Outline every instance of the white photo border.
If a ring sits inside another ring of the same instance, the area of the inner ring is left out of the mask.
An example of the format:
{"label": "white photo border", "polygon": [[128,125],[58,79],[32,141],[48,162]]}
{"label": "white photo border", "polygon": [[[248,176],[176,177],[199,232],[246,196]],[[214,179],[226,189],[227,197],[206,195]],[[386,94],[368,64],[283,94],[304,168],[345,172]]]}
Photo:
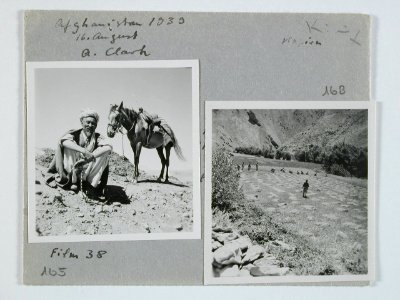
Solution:
{"label": "white photo border", "polygon": [[[25,128],[25,177],[27,181],[25,185],[25,191],[26,203],[24,200],[24,210],[27,202],[28,220],[27,225],[28,243],[65,242],[113,241],[165,240],[201,239],[201,219],[200,164],[200,116],[199,81],[199,60],[146,60],[144,61],[57,61],[35,62],[26,62],[26,73],[25,109],[26,113]],[[193,213],[193,223],[192,232],[156,233],[109,234],[105,235],[82,235],[48,236],[39,236],[35,229],[36,216],[35,203],[35,125],[35,86],[34,73],[36,69],[42,69],[44,68],[62,68],[66,69],[71,68],[100,68],[104,69],[109,68],[135,68],[139,69],[148,68],[191,68],[192,82],[192,145],[193,167],[192,171],[193,189],[192,197]]]}
{"label": "white photo border", "polygon": [[[376,232],[375,225],[376,206],[375,175],[376,147],[376,103],[373,101],[206,101],[205,108],[205,183],[204,206],[204,285],[251,284],[313,283],[354,282],[367,282],[371,285],[375,279],[375,236]],[[285,276],[245,277],[214,277],[212,274],[212,239],[211,235],[212,229],[212,223],[211,192],[212,184],[211,180],[212,168],[212,111],[215,109],[368,109],[368,273],[360,275],[347,275]]]}

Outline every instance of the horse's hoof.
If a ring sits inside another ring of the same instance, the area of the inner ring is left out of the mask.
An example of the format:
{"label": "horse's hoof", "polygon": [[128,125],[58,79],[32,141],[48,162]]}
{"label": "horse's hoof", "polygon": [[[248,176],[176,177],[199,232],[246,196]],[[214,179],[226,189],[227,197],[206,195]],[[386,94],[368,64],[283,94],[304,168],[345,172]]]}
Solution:
{"label": "horse's hoof", "polygon": [[159,179],[158,177],[156,181],[160,183],[161,181],[162,183],[162,178],[159,177]]}
{"label": "horse's hoof", "polygon": [[171,182],[167,179],[163,182],[165,183],[169,183]]}

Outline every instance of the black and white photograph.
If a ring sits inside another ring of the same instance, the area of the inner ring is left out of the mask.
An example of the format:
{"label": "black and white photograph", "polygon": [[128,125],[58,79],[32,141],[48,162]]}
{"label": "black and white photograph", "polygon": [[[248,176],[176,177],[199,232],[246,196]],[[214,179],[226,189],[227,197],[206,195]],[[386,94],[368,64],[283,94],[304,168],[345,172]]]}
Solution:
{"label": "black and white photograph", "polygon": [[27,162],[28,184],[28,242],[58,242],[115,240],[200,239],[200,215],[199,94],[198,61],[194,60],[172,61],[66,62],[27,62]]}
{"label": "black and white photograph", "polygon": [[206,105],[205,204],[205,283],[210,284],[230,284],[356,281],[372,280],[374,276],[374,123],[374,104],[357,102],[261,101],[208,101]]}

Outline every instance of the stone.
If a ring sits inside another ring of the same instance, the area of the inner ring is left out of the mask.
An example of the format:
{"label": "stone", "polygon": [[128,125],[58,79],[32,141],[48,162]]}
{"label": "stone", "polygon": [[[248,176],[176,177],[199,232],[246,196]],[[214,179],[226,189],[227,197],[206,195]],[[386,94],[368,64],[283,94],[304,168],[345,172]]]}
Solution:
{"label": "stone", "polygon": [[84,217],[84,214],[82,213],[80,213],[76,215],[79,217],[82,218]]}
{"label": "stone", "polygon": [[219,233],[223,232],[221,233],[230,233],[234,232],[232,230],[232,228],[224,228],[219,226],[215,226],[212,230],[215,232]]}
{"label": "stone", "polygon": [[255,265],[251,263],[243,265],[242,264],[242,269],[250,271],[251,268],[255,267]]}
{"label": "stone", "polygon": [[112,212],[113,211],[113,207],[108,205],[104,205],[102,209],[104,213],[105,212]]}
{"label": "stone", "polygon": [[62,200],[62,196],[60,192],[57,191],[54,195],[53,199],[56,201],[61,201]]}
{"label": "stone", "polygon": [[175,227],[175,229],[179,231],[183,230],[183,225],[181,224],[177,224]]}
{"label": "stone", "polygon": [[267,266],[263,267],[255,267],[249,270],[251,275],[256,277],[263,276],[281,276],[285,275],[289,272],[289,268],[286,267],[282,268],[275,266]]}
{"label": "stone", "polygon": [[281,207],[285,206],[288,204],[286,203],[279,203],[278,206]]}
{"label": "stone", "polygon": [[35,193],[37,195],[42,195],[42,190],[37,189]]}
{"label": "stone", "polygon": [[213,253],[214,261],[215,262],[220,265],[237,264],[241,264],[241,257],[242,253],[240,249],[241,248],[235,247],[232,245],[225,245],[219,248]]}
{"label": "stone", "polygon": [[248,236],[247,235],[245,236],[241,236],[237,239],[231,241],[225,244],[230,245],[232,245],[232,247],[236,247],[240,248],[242,252],[252,246],[252,242]]}
{"label": "stone", "polygon": [[227,242],[234,240],[238,238],[238,235],[235,233],[218,233],[212,232],[212,237],[214,240],[218,240],[220,242],[224,244]]}
{"label": "stone", "polygon": [[113,205],[115,207],[121,207],[122,204],[119,202],[114,202]]}
{"label": "stone", "polygon": [[214,251],[222,246],[223,246],[220,242],[216,241],[213,241],[212,244],[212,251]]}
{"label": "stone", "polygon": [[274,256],[268,256],[270,257],[266,257],[260,258],[253,262],[254,266],[261,267],[270,266],[274,266],[279,265],[279,263]]}
{"label": "stone", "polygon": [[259,245],[252,245],[252,246],[248,248],[246,253],[242,260],[242,263],[251,262],[255,261],[257,259],[263,255],[265,251],[263,247]]}
{"label": "stone", "polygon": [[145,224],[142,224],[142,226],[145,230],[146,231],[149,233],[151,232],[149,225],[147,223],[143,223]]}
{"label": "stone", "polygon": [[94,212],[97,214],[102,213],[100,212],[104,212],[103,211],[101,206],[96,206]]}
{"label": "stone", "polygon": [[239,277],[251,277],[250,270],[246,269],[241,268],[243,269],[239,270]]}
{"label": "stone", "polygon": [[133,209],[132,211],[132,215],[135,216],[136,215],[136,211]]}
{"label": "stone", "polygon": [[190,213],[187,213],[183,214],[183,217],[186,218],[190,218],[191,216],[191,214]]}
{"label": "stone", "polygon": [[220,277],[235,277],[239,276],[239,269],[238,265],[232,265],[234,266],[229,266],[222,269],[219,273]]}

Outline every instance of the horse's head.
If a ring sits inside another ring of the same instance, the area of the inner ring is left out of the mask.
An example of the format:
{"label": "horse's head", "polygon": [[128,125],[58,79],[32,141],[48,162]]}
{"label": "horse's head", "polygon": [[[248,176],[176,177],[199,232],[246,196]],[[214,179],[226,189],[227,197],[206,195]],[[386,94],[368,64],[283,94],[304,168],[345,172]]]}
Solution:
{"label": "horse's head", "polygon": [[123,101],[119,106],[117,105],[111,105],[110,107],[110,111],[108,117],[107,136],[113,138],[118,130],[121,128],[122,124],[122,116],[123,116],[121,112],[123,108]]}

